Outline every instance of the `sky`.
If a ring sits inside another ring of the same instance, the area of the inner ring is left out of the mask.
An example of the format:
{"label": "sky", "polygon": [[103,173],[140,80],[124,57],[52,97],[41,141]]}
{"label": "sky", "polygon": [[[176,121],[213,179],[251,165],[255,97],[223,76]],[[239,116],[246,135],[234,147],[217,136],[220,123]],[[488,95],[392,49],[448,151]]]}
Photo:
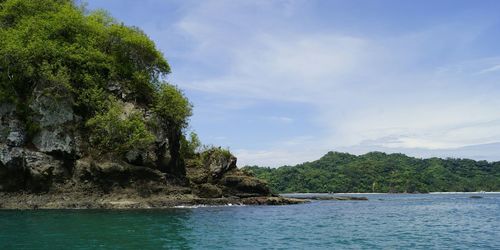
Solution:
{"label": "sky", "polygon": [[195,131],[204,143],[229,148],[238,158],[238,165],[282,166],[316,160],[330,150],[360,154],[371,151],[400,152],[417,157],[450,157],[494,161],[500,161],[500,1],[423,0],[417,1],[381,0],[202,0],[87,0],[87,9],[104,9],[121,22],[143,29],[166,57],[173,71],[166,80],[182,88],[195,107],[188,131]]}

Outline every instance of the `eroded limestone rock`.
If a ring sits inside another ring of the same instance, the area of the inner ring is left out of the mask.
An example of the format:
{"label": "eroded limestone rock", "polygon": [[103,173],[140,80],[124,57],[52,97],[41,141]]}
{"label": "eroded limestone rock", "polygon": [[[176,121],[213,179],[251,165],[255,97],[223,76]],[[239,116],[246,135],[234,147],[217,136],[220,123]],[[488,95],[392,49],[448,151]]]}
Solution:
{"label": "eroded limestone rock", "polygon": [[53,152],[61,152],[69,154],[76,151],[75,141],[72,135],[63,130],[65,129],[60,127],[61,128],[56,128],[44,129],[37,134],[34,138],[32,143],[42,152],[50,153]]}
{"label": "eroded limestone rock", "polygon": [[0,191],[20,190],[39,191],[43,191],[48,190],[51,185],[54,181],[61,181],[67,178],[68,173],[64,166],[63,162],[49,155],[39,152],[19,147],[11,147],[3,143],[0,147]]}
{"label": "eroded limestone rock", "polygon": [[46,153],[58,153],[73,154],[78,151],[75,139],[77,131],[76,130],[77,123],[80,119],[75,115],[72,106],[71,100],[52,97],[48,96],[41,91],[35,91],[37,94],[30,107],[36,114],[33,118],[40,128],[40,130],[33,139],[33,143],[39,151]]}
{"label": "eroded limestone rock", "polygon": [[237,158],[231,154],[227,154],[223,153],[220,149],[212,149],[207,152],[203,163],[205,168],[208,169],[211,179],[215,181],[219,179],[227,172],[237,167]]}
{"label": "eroded limestone rock", "polygon": [[131,165],[125,162],[115,161],[94,161],[90,159],[81,159],[76,161],[73,176],[74,180],[81,182],[91,182],[112,187],[113,185],[124,186],[130,186],[133,182],[140,181],[150,181],[160,183],[165,183],[165,175],[159,171],[151,168]]}
{"label": "eroded limestone rock", "polygon": [[18,147],[24,145],[26,138],[26,134],[25,127],[16,115],[16,110],[14,104],[0,104],[0,143],[5,143],[9,145],[9,146],[13,146]]}

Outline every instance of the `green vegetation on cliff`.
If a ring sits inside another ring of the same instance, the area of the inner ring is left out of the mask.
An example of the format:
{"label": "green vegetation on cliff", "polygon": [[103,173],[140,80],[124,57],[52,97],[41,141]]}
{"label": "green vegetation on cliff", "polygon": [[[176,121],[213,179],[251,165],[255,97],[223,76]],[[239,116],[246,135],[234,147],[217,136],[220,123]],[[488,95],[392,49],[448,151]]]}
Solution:
{"label": "green vegetation on cliff", "polygon": [[[125,207],[164,207],[182,203],[195,204],[208,202],[199,198],[219,198],[217,204],[238,202],[256,204],[289,202],[283,198],[251,198],[271,195],[269,188],[263,182],[236,168],[236,158],[227,149],[203,146],[195,133],[185,134],[192,111],[192,105],[179,88],[163,81],[170,70],[168,63],[149,38],[138,28],[125,26],[101,11],[89,12],[71,0],[0,0],[0,197],[0,207],[21,208],[33,207],[58,208],[95,208],[122,207],[122,199],[126,198]],[[25,192],[49,194],[39,196],[35,199],[24,196]]]}
{"label": "green vegetation on cliff", "polygon": [[[122,155],[131,150],[144,150],[157,139],[151,131],[160,129],[165,132],[170,144],[172,157],[178,162],[179,142],[184,136],[181,131],[186,127],[191,113],[192,106],[179,89],[162,81],[170,71],[170,67],[160,51],[156,49],[155,45],[139,28],[124,26],[102,11],[89,12],[71,0],[2,0],[0,6],[0,104],[13,104],[16,108],[16,114],[28,132],[28,140],[40,133],[39,115],[33,107],[35,102],[40,103],[43,98],[51,100],[55,107],[62,105],[70,108],[82,121],[77,124],[87,149],[82,152],[96,156],[102,152]],[[42,112],[52,107],[42,107]]]}
{"label": "green vegetation on cliff", "polygon": [[282,193],[295,192],[412,192],[479,191],[500,191],[500,162],[491,163],[484,161],[477,161],[466,159],[441,159],[437,158],[419,159],[400,154],[389,154],[374,152],[359,156],[352,155],[346,153],[330,152],[316,161],[308,162],[294,166],[285,166],[277,168],[269,168],[252,166],[243,168],[252,172],[257,177],[267,181],[273,191]]}

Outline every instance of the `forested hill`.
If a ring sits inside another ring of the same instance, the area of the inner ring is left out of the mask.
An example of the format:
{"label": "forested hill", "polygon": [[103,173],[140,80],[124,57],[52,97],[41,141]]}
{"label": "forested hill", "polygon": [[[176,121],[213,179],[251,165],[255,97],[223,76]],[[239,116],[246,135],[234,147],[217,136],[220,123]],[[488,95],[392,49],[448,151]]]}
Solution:
{"label": "forested hill", "polygon": [[462,191],[500,191],[500,162],[475,161],[468,159],[442,159],[438,158],[422,159],[407,156],[403,154],[389,154],[378,152],[373,152],[358,156],[345,153],[329,152],[318,160],[293,166],[285,166],[277,168],[250,166],[244,167],[247,171],[252,172],[257,177],[267,181],[275,192],[285,193],[294,192],[395,192],[400,193]]}

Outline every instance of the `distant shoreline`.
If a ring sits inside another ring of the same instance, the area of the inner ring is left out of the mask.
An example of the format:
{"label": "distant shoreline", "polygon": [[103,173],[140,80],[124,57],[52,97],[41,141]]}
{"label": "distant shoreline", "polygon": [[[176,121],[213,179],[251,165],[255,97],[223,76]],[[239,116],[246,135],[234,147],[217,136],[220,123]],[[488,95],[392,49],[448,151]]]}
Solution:
{"label": "distant shoreline", "polygon": [[372,152],[357,156],[351,154],[331,151],[317,160],[303,163],[292,166],[286,166],[275,168],[248,166],[244,168],[255,175],[254,176],[267,182],[272,190],[279,193],[289,192],[293,190],[313,192],[345,192],[378,193],[429,193],[440,190],[457,191],[495,191],[500,192],[500,162],[488,162],[465,159],[440,158],[422,159],[408,156],[400,153],[396,154],[389,154],[381,152]]}

